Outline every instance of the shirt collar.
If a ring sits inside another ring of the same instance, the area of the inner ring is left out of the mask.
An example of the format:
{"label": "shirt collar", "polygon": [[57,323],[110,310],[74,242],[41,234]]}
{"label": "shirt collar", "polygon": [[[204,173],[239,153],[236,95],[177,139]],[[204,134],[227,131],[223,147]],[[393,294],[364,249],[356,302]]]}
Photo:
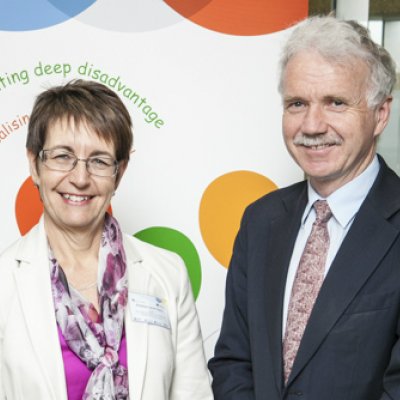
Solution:
{"label": "shirt collar", "polygon": [[308,217],[315,201],[320,200],[327,200],[330,208],[334,217],[344,229],[354,217],[367,195],[378,174],[380,166],[376,154],[375,157],[366,169],[357,177],[338,189],[325,199],[316,192],[308,180],[308,201],[301,221],[303,225]]}

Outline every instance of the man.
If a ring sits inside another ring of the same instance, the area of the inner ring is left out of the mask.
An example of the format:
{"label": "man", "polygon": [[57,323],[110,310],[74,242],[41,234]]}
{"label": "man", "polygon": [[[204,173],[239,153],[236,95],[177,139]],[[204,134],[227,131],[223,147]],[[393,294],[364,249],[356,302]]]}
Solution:
{"label": "man", "polygon": [[366,29],[354,22],[337,20],[332,17],[313,17],[299,24],[292,33],[284,49],[281,65],[280,89],[283,100],[283,134],[288,151],[306,174],[308,180],[271,193],[252,204],[245,212],[235,245],[227,280],[226,305],[221,332],[210,367],[213,377],[213,387],[215,400],[265,400],[296,399],[319,400],[400,400],[400,179],[376,153],[376,141],[388,122],[395,78],[395,67],[390,55],[370,39]]}

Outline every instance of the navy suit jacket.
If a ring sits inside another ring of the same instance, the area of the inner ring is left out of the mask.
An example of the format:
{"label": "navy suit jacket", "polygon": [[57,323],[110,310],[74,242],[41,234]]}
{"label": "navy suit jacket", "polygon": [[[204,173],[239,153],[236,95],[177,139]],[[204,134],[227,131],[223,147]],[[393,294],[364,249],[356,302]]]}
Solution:
{"label": "navy suit jacket", "polygon": [[305,181],[271,193],[249,206],[244,214],[237,238],[227,278],[226,303],[220,337],[217,343],[214,356],[208,364],[212,373],[215,400],[280,400],[284,399],[331,400],[400,400],[400,179],[379,157],[381,168],[373,186],[355,217],[352,225],[339,250],[323,283],[308,323],[287,386],[282,381],[282,310],[287,271],[303,213],[307,202],[307,186]]}

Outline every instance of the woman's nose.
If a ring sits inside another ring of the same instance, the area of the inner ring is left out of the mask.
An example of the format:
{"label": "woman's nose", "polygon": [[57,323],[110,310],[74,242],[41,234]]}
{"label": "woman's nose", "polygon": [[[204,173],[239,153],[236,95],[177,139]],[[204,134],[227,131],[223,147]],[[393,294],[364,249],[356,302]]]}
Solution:
{"label": "woman's nose", "polygon": [[77,159],[76,163],[74,167],[70,172],[69,174],[70,178],[70,181],[78,185],[83,185],[87,183],[90,177],[90,175],[87,169],[87,160],[83,159]]}

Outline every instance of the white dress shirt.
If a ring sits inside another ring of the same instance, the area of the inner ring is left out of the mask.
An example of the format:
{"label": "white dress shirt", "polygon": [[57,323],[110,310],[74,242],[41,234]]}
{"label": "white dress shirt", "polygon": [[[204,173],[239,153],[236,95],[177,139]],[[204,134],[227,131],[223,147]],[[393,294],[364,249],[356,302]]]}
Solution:
{"label": "white dress shirt", "polygon": [[317,193],[308,181],[308,202],[302,217],[300,227],[289,266],[284,296],[282,332],[285,332],[286,326],[289,302],[293,284],[302,253],[316,217],[315,211],[313,207],[314,202],[318,200],[326,200],[332,212],[332,216],[328,223],[328,229],[330,241],[325,268],[325,277],[328,272],[333,261],[345,237],[351,226],[356,214],[367,195],[378,174],[380,166],[376,155],[373,160],[367,168],[358,176],[354,179],[338,189],[326,198],[324,198]]}

